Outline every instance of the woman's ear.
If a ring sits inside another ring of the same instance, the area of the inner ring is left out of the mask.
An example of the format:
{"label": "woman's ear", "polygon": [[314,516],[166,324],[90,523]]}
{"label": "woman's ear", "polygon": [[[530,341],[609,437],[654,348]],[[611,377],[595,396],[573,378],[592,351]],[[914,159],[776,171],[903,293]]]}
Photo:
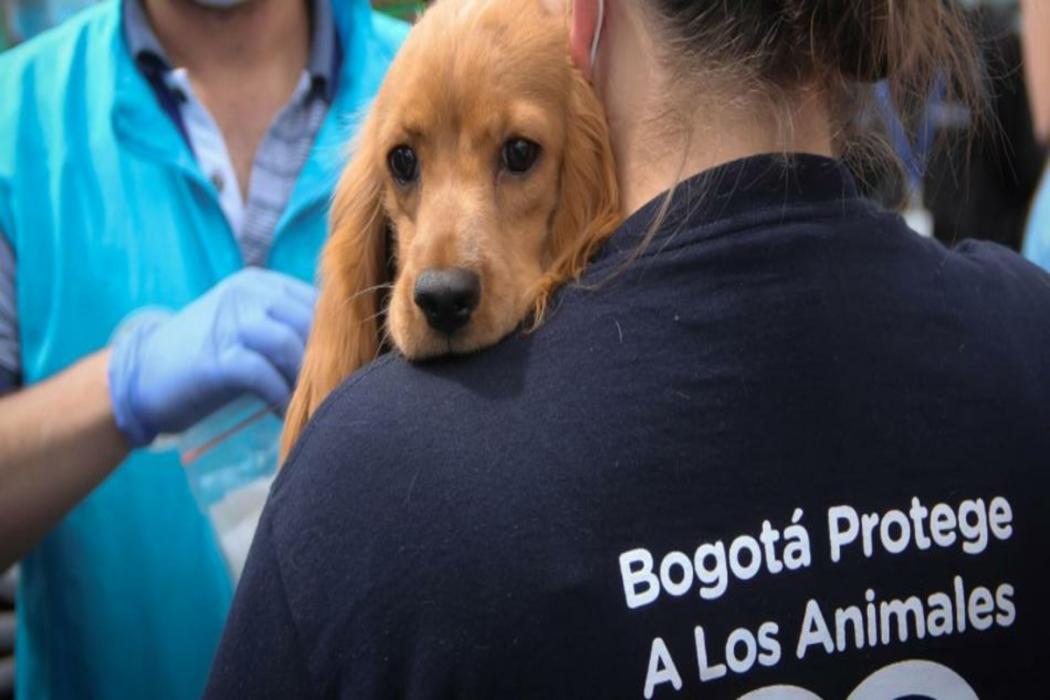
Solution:
{"label": "woman's ear", "polygon": [[330,217],[330,236],[322,252],[319,296],[298,382],[287,412],[280,447],[280,463],[285,460],[309,420],[329,394],[356,369],[376,358],[380,347],[380,320],[383,292],[388,282],[387,220],[382,207],[382,183],[376,171],[375,161],[366,144],[375,140],[367,137],[337,184]]}
{"label": "woman's ear", "polygon": [[573,62],[587,80],[591,78],[593,68],[592,61],[592,51],[596,34],[599,30],[598,24],[600,20],[600,4],[604,0],[567,0],[571,6],[570,51]]}
{"label": "woman's ear", "polygon": [[621,201],[608,127],[602,106],[590,85],[579,72],[574,70],[572,74],[566,139],[561,166],[559,203],[552,222],[549,249],[549,268],[535,291],[533,310],[534,325],[543,321],[550,295],[562,284],[579,277],[587,263],[601,245],[616,229],[622,221]]}

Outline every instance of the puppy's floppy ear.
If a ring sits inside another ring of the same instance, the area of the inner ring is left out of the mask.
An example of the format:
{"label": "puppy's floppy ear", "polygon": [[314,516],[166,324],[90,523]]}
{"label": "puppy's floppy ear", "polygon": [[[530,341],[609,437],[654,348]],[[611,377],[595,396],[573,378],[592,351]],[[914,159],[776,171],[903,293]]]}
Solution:
{"label": "puppy's floppy ear", "polygon": [[383,292],[388,282],[387,221],[382,205],[382,184],[370,146],[376,139],[361,138],[358,151],[341,177],[336,189],[330,216],[330,236],[323,249],[320,269],[321,285],[313,322],[296,388],[287,412],[280,448],[280,463],[284,461],[310,418],[329,394],[356,369],[376,358],[380,347],[380,320]]}
{"label": "puppy's floppy ear", "polygon": [[604,241],[612,234],[622,221],[621,201],[607,122],[603,108],[592,87],[575,67],[572,71],[567,133],[561,168],[559,203],[553,219],[549,251],[550,264],[535,293],[533,308],[533,323],[537,325],[542,322],[551,295],[561,284],[579,277],[587,263]]}

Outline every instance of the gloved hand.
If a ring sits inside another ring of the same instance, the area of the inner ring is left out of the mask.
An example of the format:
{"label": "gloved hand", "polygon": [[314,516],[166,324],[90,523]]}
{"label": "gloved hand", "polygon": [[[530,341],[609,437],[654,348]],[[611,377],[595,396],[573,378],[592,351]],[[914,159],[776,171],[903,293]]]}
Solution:
{"label": "gloved hand", "polygon": [[144,322],[114,344],[109,365],[109,389],[117,426],[134,447],[146,446],[161,432],[181,432],[244,393],[253,393],[269,405],[285,410],[301,363],[316,298],[315,288],[283,274],[252,267],[232,275],[170,318]]}

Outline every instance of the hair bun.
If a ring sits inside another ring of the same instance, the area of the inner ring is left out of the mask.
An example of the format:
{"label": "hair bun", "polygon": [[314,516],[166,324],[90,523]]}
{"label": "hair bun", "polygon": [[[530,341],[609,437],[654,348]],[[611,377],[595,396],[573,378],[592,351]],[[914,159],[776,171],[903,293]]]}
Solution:
{"label": "hair bun", "polygon": [[[814,38],[823,37],[825,56],[829,63],[836,66],[845,77],[862,82],[877,82],[890,76],[886,34],[891,10],[886,4],[893,0],[879,0],[872,2],[858,2],[854,0],[813,0],[814,7],[811,15],[815,31]],[[940,0],[917,0],[921,2],[936,2]]]}

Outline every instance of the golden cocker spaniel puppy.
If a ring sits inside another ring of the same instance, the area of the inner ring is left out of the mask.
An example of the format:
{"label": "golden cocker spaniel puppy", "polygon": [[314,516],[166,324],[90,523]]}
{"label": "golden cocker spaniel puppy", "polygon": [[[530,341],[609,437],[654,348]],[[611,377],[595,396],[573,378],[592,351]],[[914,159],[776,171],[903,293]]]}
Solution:
{"label": "golden cocker spaniel puppy", "polygon": [[526,319],[540,323],[553,290],[579,275],[590,257],[621,221],[620,202],[604,112],[591,87],[570,61],[567,17],[549,11],[540,0],[440,0],[419,20],[393,63],[360,132],[356,151],[338,184],[331,212],[331,233],[322,255],[320,297],[297,388],[288,411],[281,453],[285,457],[314,411],[346,377],[391,345],[411,361],[446,354],[468,353],[498,342]]}

